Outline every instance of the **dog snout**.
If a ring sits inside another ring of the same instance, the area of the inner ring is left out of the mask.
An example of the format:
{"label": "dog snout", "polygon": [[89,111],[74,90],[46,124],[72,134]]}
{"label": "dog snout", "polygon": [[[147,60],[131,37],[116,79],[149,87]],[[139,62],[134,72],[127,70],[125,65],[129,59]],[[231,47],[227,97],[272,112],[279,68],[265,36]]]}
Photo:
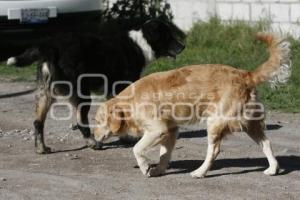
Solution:
{"label": "dog snout", "polygon": [[176,58],[176,56],[182,52],[185,48],[185,45],[180,42],[176,40],[174,40],[171,44],[169,50],[168,54],[170,54],[168,55],[174,58]]}
{"label": "dog snout", "polygon": [[176,41],[175,49],[176,53],[176,54],[180,54],[185,48],[185,45],[182,43],[178,41]]}
{"label": "dog snout", "polygon": [[97,142],[101,142],[102,143],[105,138],[105,136],[102,132],[101,128],[97,127],[94,129],[94,137]]}

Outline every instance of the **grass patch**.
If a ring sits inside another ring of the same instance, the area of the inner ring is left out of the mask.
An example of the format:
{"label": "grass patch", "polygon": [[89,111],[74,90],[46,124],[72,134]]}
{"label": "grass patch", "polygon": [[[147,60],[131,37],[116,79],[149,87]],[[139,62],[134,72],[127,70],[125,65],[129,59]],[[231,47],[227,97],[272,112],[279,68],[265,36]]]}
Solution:
{"label": "grass patch", "polygon": [[[261,42],[255,41],[255,36],[257,32],[268,29],[269,23],[265,22],[260,22],[255,24],[251,24],[244,22],[237,22],[237,21],[226,24],[221,23],[217,18],[213,18],[208,22],[200,22],[194,26],[192,30],[188,34],[186,41],[186,49],[176,60],[166,59],[161,59],[154,63],[147,69],[146,74],[149,73],[168,70],[187,65],[196,64],[218,63],[219,64],[225,64],[244,69],[251,70],[256,68],[268,58],[267,45]],[[292,76],[288,84],[279,88],[278,90],[272,90],[266,85],[259,87],[260,98],[266,105],[268,109],[275,110],[279,110],[287,112],[300,112],[300,42],[290,38],[292,46],[293,71]]]}
{"label": "grass patch", "polygon": [[[251,70],[256,68],[268,58],[267,48],[265,44],[260,42],[255,41],[255,36],[257,32],[269,29],[269,23],[265,22],[260,22],[255,24],[251,24],[244,22],[231,22],[227,24],[223,24],[217,18],[213,18],[208,22],[200,22],[194,26],[192,30],[188,34],[186,41],[186,49],[176,60],[168,59],[161,59],[149,66],[145,73],[148,74],[153,72],[169,70],[187,65],[195,64],[218,63],[230,65],[239,68]],[[279,110],[287,112],[300,112],[300,41],[290,38],[292,45],[293,71],[292,76],[288,84],[276,90],[272,90],[266,85],[259,87],[261,99],[267,106],[270,110]],[[14,81],[31,81],[35,79],[35,66],[19,69],[12,67],[0,66],[0,76],[8,78]]]}
{"label": "grass patch", "polygon": [[15,82],[16,81],[34,81],[36,78],[35,73],[36,75],[36,66],[34,65],[28,67],[22,68],[18,68],[10,66],[6,66],[4,63],[0,63],[0,78],[3,79]]}

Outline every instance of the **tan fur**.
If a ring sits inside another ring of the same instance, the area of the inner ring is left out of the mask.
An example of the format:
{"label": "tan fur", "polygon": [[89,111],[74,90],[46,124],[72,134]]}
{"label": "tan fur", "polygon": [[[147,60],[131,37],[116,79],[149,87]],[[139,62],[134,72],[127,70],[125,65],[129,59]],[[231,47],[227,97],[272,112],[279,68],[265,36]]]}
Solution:
{"label": "tan fur", "polygon": [[[254,87],[264,82],[269,81],[270,81],[272,87],[274,87],[279,83],[285,83],[288,79],[290,76],[290,55],[289,57],[290,49],[289,50],[290,43],[285,40],[275,37],[272,35],[262,33],[258,33],[256,39],[267,43],[269,47],[270,56],[269,59],[253,72],[252,71],[251,76],[253,83]],[[280,70],[284,70],[286,71],[282,74],[277,74],[282,71]]]}
{"label": "tan fur", "polygon": [[[150,176],[157,176],[163,174],[167,167],[175,141],[173,141],[178,129],[181,125],[194,124],[200,123],[204,118],[207,119],[208,139],[208,144],[207,155],[204,163],[198,169],[190,174],[194,177],[204,177],[206,173],[210,168],[213,161],[219,153],[222,138],[228,134],[239,131],[244,131],[256,142],[261,145],[268,159],[270,166],[265,172],[266,174],[273,175],[277,173],[278,167],[277,161],[273,155],[270,144],[263,131],[264,112],[260,109],[259,105],[253,105],[258,102],[255,87],[263,82],[270,80],[274,74],[278,75],[277,71],[286,59],[287,55],[281,51],[280,42],[275,36],[264,34],[259,34],[258,39],[268,42],[270,53],[270,59],[253,72],[237,69],[229,66],[216,64],[199,65],[189,66],[178,69],[165,72],[154,73],[141,79],[130,86],[122,92],[116,97],[106,102],[106,106],[110,112],[108,112],[108,116],[104,117],[103,112],[98,111],[96,115],[96,121],[103,126],[95,128],[95,136],[96,140],[102,141],[113,133],[118,135],[133,131],[138,136],[143,135],[142,139],[138,142],[134,148],[134,152],[139,166],[143,174]],[[161,143],[160,164],[154,168],[150,168],[145,155],[146,149]],[[119,112],[123,112],[121,119],[123,122],[118,121],[116,128],[110,124],[112,115],[117,116],[121,116]],[[251,120],[249,118],[257,117],[261,116],[259,119]],[[130,95],[131,91],[135,91],[135,95]],[[225,117],[220,117],[219,112]],[[128,111],[129,106],[133,107]],[[104,125],[104,121],[108,122]]]}

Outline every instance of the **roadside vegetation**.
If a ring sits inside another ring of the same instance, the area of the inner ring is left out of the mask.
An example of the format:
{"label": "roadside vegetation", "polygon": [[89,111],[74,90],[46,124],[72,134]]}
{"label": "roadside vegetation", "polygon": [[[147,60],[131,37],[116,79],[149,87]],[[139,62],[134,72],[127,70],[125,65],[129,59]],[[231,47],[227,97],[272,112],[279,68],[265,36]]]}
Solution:
{"label": "roadside vegetation", "polygon": [[13,81],[35,81],[36,67],[35,65],[29,66],[31,67],[19,68],[14,67],[10,66],[6,66],[3,62],[1,65],[0,63],[0,80]]}
{"label": "roadside vegetation", "polygon": [[[186,49],[176,60],[170,59],[161,59],[155,62],[145,70],[145,74],[173,69],[183,66],[194,64],[217,63],[225,64],[244,69],[252,70],[256,68],[268,58],[268,53],[265,44],[255,41],[255,36],[257,32],[269,29],[269,23],[263,21],[255,24],[251,24],[244,22],[233,21],[227,24],[221,23],[218,18],[213,18],[208,22],[200,22],[196,24],[188,34],[186,40]],[[260,95],[262,102],[266,103],[268,109],[275,110],[279,110],[289,112],[300,112],[300,41],[290,38],[288,39],[291,41],[293,70],[292,75],[288,84],[276,90],[272,90],[266,85],[259,87]],[[0,65],[0,76],[13,81],[31,81],[35,79],[35,66],[19,69]]]}

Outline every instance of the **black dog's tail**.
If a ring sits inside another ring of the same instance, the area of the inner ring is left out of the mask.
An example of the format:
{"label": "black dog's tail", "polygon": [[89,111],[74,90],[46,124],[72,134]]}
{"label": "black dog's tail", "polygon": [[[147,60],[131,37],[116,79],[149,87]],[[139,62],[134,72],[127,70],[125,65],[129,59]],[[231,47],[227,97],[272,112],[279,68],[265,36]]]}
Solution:
{"label": "black dog's tail", "polygon": [[15,65],[17,67],[24,67],[30,65],[36,61],[38,61],[40,59],[41,55],[39,48],[32,48],[28,49],[22,54],[15,57],[12,57],[7,60],[7,65],[12,66],[10,65]]}

